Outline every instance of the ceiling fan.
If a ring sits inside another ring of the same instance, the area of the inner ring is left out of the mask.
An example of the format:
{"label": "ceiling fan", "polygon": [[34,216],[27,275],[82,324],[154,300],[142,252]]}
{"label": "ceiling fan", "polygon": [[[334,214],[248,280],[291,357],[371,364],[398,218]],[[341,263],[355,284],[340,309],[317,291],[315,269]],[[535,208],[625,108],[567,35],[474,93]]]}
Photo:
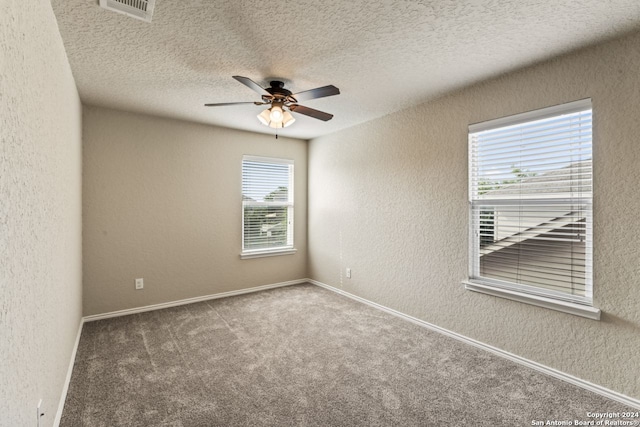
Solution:
{"label": "ceiling fan", "polygon": [[290,91],[284,88],[284,82],[276,80],[270,82],[270,87],[263,88],[255,82],[246,77],[238,76],[233,76],[233,78],[261,95],[263,101],[249,102],[242,102],[220,103],[205,104],[205,106],[225,106],[245,104],[264,105],[270,105],[270,107],[258,115],[258,118],[262,124],[276,129],[290,126],[296,120],[289,112],[294,112],[324,121],[330,120],[334,115],[297,104],[297,102],[341,94],[339,89],[333,85],[329,85],[296,93],[295,95]]}

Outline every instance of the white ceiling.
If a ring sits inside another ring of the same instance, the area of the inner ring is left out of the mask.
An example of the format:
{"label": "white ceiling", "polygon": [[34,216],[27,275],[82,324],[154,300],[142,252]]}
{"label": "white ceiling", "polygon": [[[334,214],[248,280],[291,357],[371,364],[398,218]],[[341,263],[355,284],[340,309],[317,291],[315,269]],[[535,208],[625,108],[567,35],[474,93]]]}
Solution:
{"label": "white ceiling", "polygon": [[341,90],[341,95],[307,101],[303,105],[334,114],[332,121],[324,122],[294,113],[298,121],[290,127],[279,131],[279,135],[308,139],[340,130],[430,99],[457,88],[640,28],[640,0],[328,0],[266,1],[244,0],[157,0],[152,22],[148,23],[101,9],[97,0],[51,0],[81,98],[84,103],[271,134],[275,131],[260,124],[255,116],[264,108],[253,105],[206,108],[204,103],[258,101],[259,95],[233,79],[233,75],[247,76],[265,87],[274,76],[285,82],[294,93],[333,83]]}

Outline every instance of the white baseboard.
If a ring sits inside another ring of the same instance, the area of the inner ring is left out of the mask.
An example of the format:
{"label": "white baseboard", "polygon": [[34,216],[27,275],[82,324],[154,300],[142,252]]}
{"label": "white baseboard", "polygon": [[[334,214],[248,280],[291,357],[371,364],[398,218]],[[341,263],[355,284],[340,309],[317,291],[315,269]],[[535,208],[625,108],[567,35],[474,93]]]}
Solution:
{"label": "white baseboard", "polygon": [[448,330],[411,316],[349,293],[345,291],[312,279],[306,279],[305,281],[329,290],[378,309],[413,323],[455,339],[482,349],[507,359],[574,385],[598,394],[636,409],[640,409],[640,400],[636,399],[630,397],[606,388],[589,382],[541,364],[516,355],[465,336]]}
{"label": "white baseboard", "polygon": [[290,281],[260,286],[238,290],[185,299],[163,303],[122,310],[87,316],[83,318],[84,322],[88,322],[139,313],[167,308],[209,300],[222,298],[256,292],[281,287],[304,283],[306,283],[308,279],[299,279]]}
{"label": "white baseboard", "polygon": [[59,403],[53,426],[58,427],[60,423],[71,379],[76,357],[82,330],[84,322],[84,319],[81,319],[79,324],[76,338],[72,352],[65,381],[59,402]]}

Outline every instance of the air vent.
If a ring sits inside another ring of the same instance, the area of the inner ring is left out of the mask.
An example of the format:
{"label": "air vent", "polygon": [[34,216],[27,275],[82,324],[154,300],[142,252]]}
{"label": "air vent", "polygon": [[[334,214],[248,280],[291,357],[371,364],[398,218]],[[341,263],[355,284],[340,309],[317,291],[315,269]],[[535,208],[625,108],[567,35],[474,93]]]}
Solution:
{"label": "air vent", "polygon": [[148,22],[151,22],[152,15],[154,10],[155,0],[100,0],[99,3],[102,8],[120,13],[138,19]]}

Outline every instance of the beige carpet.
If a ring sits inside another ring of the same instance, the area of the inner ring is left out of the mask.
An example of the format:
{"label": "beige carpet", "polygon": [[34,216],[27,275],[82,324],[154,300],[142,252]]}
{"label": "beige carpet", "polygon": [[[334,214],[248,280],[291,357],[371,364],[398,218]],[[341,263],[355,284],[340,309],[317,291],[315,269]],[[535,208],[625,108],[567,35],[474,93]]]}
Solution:
{"label": "beige carpet", "polygon": [[589,420],[586,412],[622,412],[630,408],[431,331],[313,285],[299,285],[84,324],[61,426],[450,426],[531,426],[533,420]]}

